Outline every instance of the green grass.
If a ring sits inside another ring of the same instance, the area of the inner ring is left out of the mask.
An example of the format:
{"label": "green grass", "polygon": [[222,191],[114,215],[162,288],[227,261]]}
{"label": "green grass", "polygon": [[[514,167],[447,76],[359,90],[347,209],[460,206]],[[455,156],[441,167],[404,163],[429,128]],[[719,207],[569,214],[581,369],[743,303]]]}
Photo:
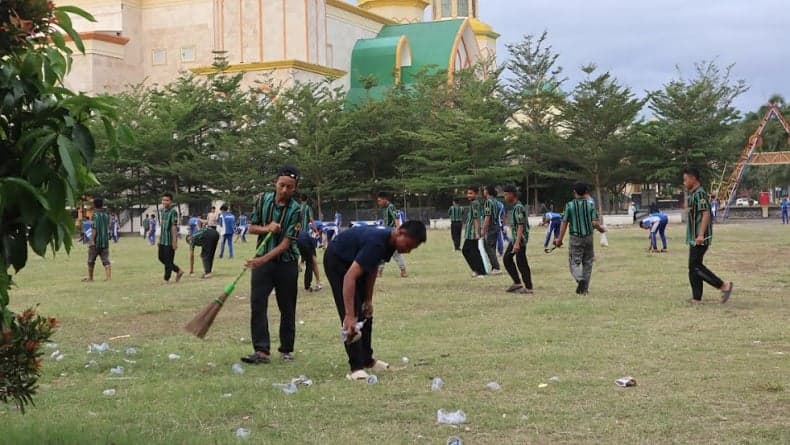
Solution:
{"label": "green grass", "polygon": [[[347,382],[346,358],[338,338],[339,322],[329,290],[299,295],[296,362],[247,367],[245,375],[232,374],[231,365],[250,350],[248,284],[241,285],[220,314],[205,342],[187,335],[181,327],[221,289],[252,251],[252,244],[241,245],[236,260],[216,260],[216,278],[206,281],[187,277],[177,285],[162,286],[155,250],[140,238],[125,238],[111,247],[114,281],[85,284],[85,247],[47,259],[32,257],[11,294],[15,310],[39,303],[42,314],[58,316],[63,325],[54,337],[65,357],[61,362],[47,358],[36,404],[26,415],[0,405],[0,444],[35,444],[141,443],[150,444],[236,444],[235,430],[241,426],[253,431],[248,443],[414,443],[437,444],[456,434],[469,444],[538,443],[790,443],[790,278],[787,267],[790,229],[774,224],[735,224],[717,227],[715,243],[706,260],[710,268],[736,285],[729,304],[718,305],[718,292],[705,286],[706,305],[691,307],[682,226],[670,226],[670,253],[647,255],[645,232],[634,229],[613,230],[609,249],[598,248],[589,297],[578,297],[567,269],[567,248],[545,256],[541,248],[543,230],[535,229],[529,250],[536,291],[534,298],[503,293],[510,281],[504,276],[472,280],[460,254],[451,250],[448,232],[430,232],[428,243],[407,257],[411,278],[399,279],[392,263],[377,284],[374,341],[375,355],[402,369],[379,374],[379,385]],[[306,373],[316,384],[289,396],[271,386]],[[468,423],[461,427],[435,424],[438,408],[466,411]],[[120,335],[132,336],[109,342],[116,353],[87,354],[87,346]],[[625,389],[614,386],[614,379],[628,375],[635,377],[639,386]],[[270,312],[276,349],[278,313],[272,298]],[[441,376],[446,384],[440,392],[429,391],[432,377]],[[111,380],[110,367],[124,365],[124,380]],[[502,391],[490,392],[484,385],[491,380],[501,383]],[[136,356],[126,357],[123,351],[131,345],[140,349]],[[178,264],[187,265],[186,250],[178,250]],[[101,395],[108,387],[118,390],[115,398]],[[99,362],[98,367],[84,368],[91,358]],[[167,360],[168,353],[179,353],[181,360]]]}

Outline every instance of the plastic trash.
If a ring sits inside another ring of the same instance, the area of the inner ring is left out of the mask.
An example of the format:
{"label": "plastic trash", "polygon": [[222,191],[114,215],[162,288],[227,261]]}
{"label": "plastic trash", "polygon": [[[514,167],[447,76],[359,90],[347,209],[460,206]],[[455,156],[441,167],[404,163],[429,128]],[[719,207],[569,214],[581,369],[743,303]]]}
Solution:
{"label": "plastic trash", "polygon": [[432,391],[436,391],[440,390],[443,386],[444,382],[443,381],[440,377],[436,377],[432,380],[431,389]]}
{"label": "plastic trash", "polygon": [[376,375],[372,374],[370,375],[369,375],[367,379],[367,383],[372,384],[376,384],[378,383],[378,379]]}
{"label": "plastic trash", "polygon": [[126,355],[136,355],[138,351],[137,350],[137,349],[133,347],[130,347],[125,350]]}
{"label": "plastic trash", "polygon": [[305,375],[301,375],[291,380],[291,383],[296,384],[301,384],[304,386],[312,386],[314,382],[313,381],[313,380],[309,378]]}
{"label": "plastic trash", "polygon": [[603,247],[608,247],[609,245],[608,239],[606,233],[601,233],[600,238],[600,245]]}
{"label": "plastic trash", "polygon": [[348,339],[348,335],[341,326],[340,332],[340,336],[341,340],[345,343],[353,343],[357,341],[361,338],[361,332],[366,320],[364,320],[356,323],[356,330],[357,332],[353,339]]}
{"label": "plastic trash", "polygon": [[124,374],[124,367],[122,366],[118,366],[110,369],[110,372],[111,374],[122,375]]}
{"label": "plastic trash", "polygon": [[105,396],[111,397],[116,395],[116,390],[114,389],[106,389],[108,390],[104,390],[102,394]]}
{"label": "plastic trash", "polygon": [[559,382],[560,380],[561,379],[557,376],[553,376],[549,378],[549,381],[555,382]]}
{"label": "plastic trash", "polygon": [[447,445],[463,445],[463,442],[461,438],[457,436],[456,436],[449,438],[447,442]]}
{"label": "plastic trash", "polygon": [[624,387],[629,387],[636,386],[637,384],[636,380],[634,378],[630,376],[626,376],[616,380],[615,383],[617,386]]}
{"label": "plastic trash", "polygon": [[90,360],[85,366],[85,368],[88,368],[93,367],[98,365],[98,363],[94,360]]}
{"label": "plastic trash", "polygon": [[501,389],[501,385],[494,381],[492,381],[486,384],[486,388],[492,391],[497,391]]}
{"label": "plastic trash", "polygon": [[93,344],[89,345],[88,353],[101,353],[105,352],[110,349],[109,348],[109,344],[105,342],[104,343],[98,344]]}
{"label": "plastic trash", "polygon": [[277,383],[273,383],[272,385],[273,387],[281,390],[285,393],[290,395],[295,393],[299,390],[298,389],[295,383],[289,383],[285,384]]}
{"label": "plastic trash", "polygon": [[404,356],[403,358],[402,356],[402,363],[404,364],[408,364],[410,362],[409,358]]}
{"label": "plastic trash", "polygon": [[44,346],[49,349],[56,349],[58,348],[58,344],[57,343],[47,342],[48,343],[44,343]]}
{"label": "plastic trash", "polygon": [[181,358],[180,355],[179,355],[172,353],[168,355],[168,359],[173,360],[177,360]]}
{"label": "plastic trash", "polygon": [[220,397],[224,398],[228,398],[232,397],[232,393],[225,393]]}
{"label": "plastic trash", "polygon": [[437,422],[440,424],[449,424],[454,425],[466,423],[467,419],[465,413],[461,410],[449,412],[442,409],[437,410]]}
{"label": "plastic trash", "polygon": [[135,360],[123,359],[124,362],[130,364],[135,364],[136,362]]}
{"label": "plastic trash", "polygon": [[62,353],[58,350],[56,350],[49,356],[53,359],[57,361],[63,360],[64,354]]}
{"label": "plastic trash", "polygon": [[250,437],[251,433],[250,429],[244,428],[238,428],[236,431],[236,437],[242,439],[246,439]]}
{"label": "plastic trash", "polygon": [[544,383],[540,383],[538,386],[538,388],[544,388],[548,387],[548,384]]}
{"label": "plastic trash", "polygon": [[240,363],[234,363],[231,368],[234,373],[237,374],[244,374],[245,371]]}
{"label": "plastic trash", "polygon": [[59,354],[55,357],[56,362],[57,361],[60,361],[66,356],[62,353],[61,353]]}

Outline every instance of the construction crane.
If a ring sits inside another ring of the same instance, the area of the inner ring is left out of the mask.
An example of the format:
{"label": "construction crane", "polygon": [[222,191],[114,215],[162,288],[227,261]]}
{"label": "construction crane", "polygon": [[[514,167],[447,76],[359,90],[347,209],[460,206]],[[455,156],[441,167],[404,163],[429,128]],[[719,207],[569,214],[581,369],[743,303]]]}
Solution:
{"label": "construction crane", "polygon": [[732,172],[728,178],[719,188],[721,201],[724,205],[724,217],[726,220],[730,208],[735,200],[738,186],[740,185],[745,168],[749,165],[757,165],[790,164],[790,152],[774,152],[756,153],[756,149],[760,147],[763,141],[762,136],[768,122],[773,118],[777,119],[783,127],[788,136],[788,143],[790,143],[790,124],[781,113],[778,107],[774,102],[770,102],[767,110],[754,133],[750,137],[743,151],[735,164]]}

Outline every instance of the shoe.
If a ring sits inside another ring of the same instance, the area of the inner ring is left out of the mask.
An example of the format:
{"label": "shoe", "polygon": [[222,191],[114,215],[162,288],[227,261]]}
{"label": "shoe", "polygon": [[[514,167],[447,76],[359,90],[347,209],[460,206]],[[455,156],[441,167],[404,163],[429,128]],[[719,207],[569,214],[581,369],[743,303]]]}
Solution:
{"label": "shoe", "polygon": [[522,289],[523,286],[520,284],[514,284],[510,286],[510,287],[506,289],[506,292],[511,293],[515,292],[521,289]]}
{"label": "shoe", "polygon": [[519,290],[515,293],[526,294],[534,294],[534,291],[531,289],[525,288],[523,288]]}
{"label": "shoe", "polygon": [[403,278],[407,278],[408,276],[408,275],[405,269],[402,269],[400,272],[400,277]]}
{"label": "shoe", "polygon": [[692,298],[693,299],[686,300],[692,305],[703,305],[702,300],[697,300]]}
{"label": "shoe", "polygon": [[203,274],[201,278],[206,279],[210,279],[212,277],[212,273],[206,273],[204,274]]}
{"label": "shoe", "polygon": [[322,283],[318,283],[312,287],[312,292],[317,292],[323,289],[323,286],[320,284]]}
{"label": "shoe", "polygon": [[490,273],[488,274],[493,275],[498,275],[502,274],[502,271],[498,269],[492,269]]}
{"label": "shoe", "polygon": [[728,283],[730,284],[729,289],[726,291],[722,291],[721,296],[721,304],[722,304],[726,303],[729,299],[733,289],[733,284],[732,282]]}
{"label": "shoe", "polygon": [[293,353],[281,353],[281,360],[285,362],[293,362],[295,359]]}
{"label": "shoe", "polygon": [[585,280],[579,280],[577,283],[576,294],[583,294],[587,292]]}
{"label": "shoe", "polygon": [[179,282],[182,277],[183,276],[185,272],[182,270],[178,272],[177,272],[175,280],[177,282]]}
{"label": "shoe", "polygon": [[266,364],[270,363],[270,355],[266,353],[255,352],[247,356],[243,356],[240,360],[245,363],[252,364]]}
{"label": "shoe", "polygon": [[390,365],[388,363],[381,360],[375,360],[374,358],[374,362],[373,365],[368,368],[369,369],[376,371],[385,371],[390,369]]}
{"label": "shoe", "polygon": [[351,381],[367,381],[369,374],[365,371],[361,369],[352,372],[346,375],[346,378]]}

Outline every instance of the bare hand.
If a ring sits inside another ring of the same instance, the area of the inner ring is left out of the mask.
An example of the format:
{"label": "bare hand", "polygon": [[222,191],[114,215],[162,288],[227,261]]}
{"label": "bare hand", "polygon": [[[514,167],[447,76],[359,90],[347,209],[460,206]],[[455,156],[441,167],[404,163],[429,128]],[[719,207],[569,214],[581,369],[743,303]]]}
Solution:
{"label": "bare hand", "polygon": [[356,336],[357,332],[356,326],[357,322],[356,318],[352,316],[351,317],[347,315],[344,319],[343,324],[343,330],[349,340],[354,338]]}
{"label": "bare hand", "polygon": [[275,234],[280,232],[281,228],[280,224],[275,222],[271,222],[266,226],[266,231],[269,233],[273,233]]}
{"label": "bare hand", "polygon": [[562,247],[563,243],[561,239],[555,239],[554,241],[554,245],[558,248]]}
{"label": "bare hand", "polygon": [[245,267],[249,269],[253,269],[261,266],[265,264],[265,262],[262,257],[258,257],[246,260],[245,265]]}
{"label": "bare hand", "polygon": [[513,246],[513,252],[519,252],[521,248],[520,243],[515,243]]}
{"label": "bare hand", "polygon": [[704,244],[704,242],[705,238],[701,235],[700,235],[695,238],[695,245],[700,245]]}
{"label": "bare hand", "polygon": [[363,303],[362,308],[362,313],[365,318],[369,319],[373,317],[373,305],[372,301],[368,301]]}

